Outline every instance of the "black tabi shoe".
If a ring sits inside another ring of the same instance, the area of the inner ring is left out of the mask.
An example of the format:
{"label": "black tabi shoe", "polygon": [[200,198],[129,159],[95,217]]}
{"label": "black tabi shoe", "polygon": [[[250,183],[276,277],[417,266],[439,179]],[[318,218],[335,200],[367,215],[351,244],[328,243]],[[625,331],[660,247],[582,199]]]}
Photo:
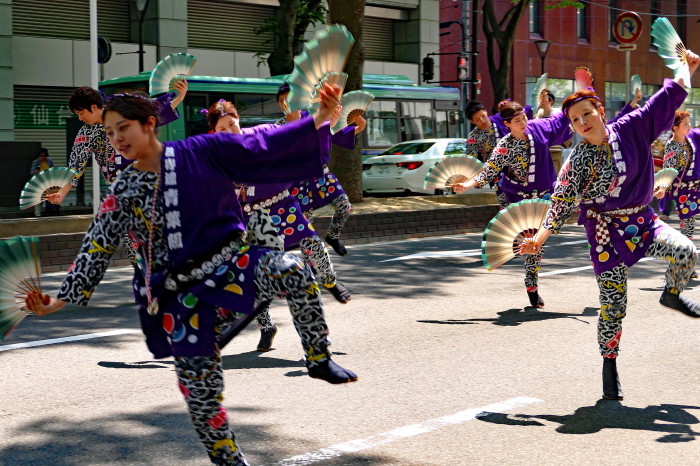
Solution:
{"label": "black tabi shoe", "polygon": [[698,318],[700,315],[700,303],[692,299],[684,297],[666,290],[664,290],[660,298],[659,302],[663,305],[672,309],[677,310],[689,316]]}
{"label": "black tabi shoe", "polygon": [[623,400],[623,394],[616,368],[616,358],[604,358],[603,371],[602,369],[603,389],[603,399],[610,400]]}
{"label": "black tabi shoe", "polygon": [[341,282],[336,282],[332,285],[324,285],[324,289],[325,288],[332,294],[337,301],[343,304],[347,303],[351,300],[352,296],[350,292]]}
{"label": "black tabi shoe", "polygon": [[339,256],[343,256],[347,255],[347,250],[345,246],[340,243],[339,239],[333,239],[328,234],[325,238],[325,242],[333,248],[333,249]]}
{"label": "black tabi shoe", "polygon": [[273,325],[272,329],[266,331],[261,329],[261,334],[259,342],[257,346],[257,351],[262,352],[268,352],[272,349],[272,345],[274,338],[277,334],[278,328],[276,325]]}
{"label": "black tabi shoe", "polygon": [[698,278],[698,274],[696,270],[694,270],[693,273],[692,273],[690,278]]}
{"label": "black tabi shoe", "polygon": [[357,375],[351,371],[344,368],[335,363],[331,358],[317,363],[308,369],[310,377],[324,380],[332,384],[339,384],[357,381],[358,379]]}
{"label": "black tabi shoe", "polygon": [[540,308],[544,307],[544,303],[543,299],[539,295],[537,290],[535,291],[527,291],[528,296],[531,306],[531,307]]}

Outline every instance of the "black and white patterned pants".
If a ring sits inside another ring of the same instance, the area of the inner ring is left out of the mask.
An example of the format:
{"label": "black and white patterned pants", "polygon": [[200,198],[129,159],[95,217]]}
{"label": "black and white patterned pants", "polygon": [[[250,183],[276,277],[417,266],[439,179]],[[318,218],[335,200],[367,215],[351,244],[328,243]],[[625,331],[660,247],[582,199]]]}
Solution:
{"label": "black and white patterned pants", "polygon": [[[334,210],[327,233],[327,236],[333,239],[338,239],[342,229],[347,222],[352,210],[352,206],[346,193],[331,201],[331,205]],[[313,224],[313,217],[314,211],[311,209],[304,213],[309,223]]]}
{"label": "black and white patterned pants", "polygon": [[[627,300],[627,289],[628,267],[622,264],[613,269],[596,276],[600,294],[600,302],[601,306],[598,324],[598,342],[601,355],[605,358],[616,358],[619,352],[619,347],[622,330],[622,319],[626,316]],[[667,260],[669,264],[665,275],[666,289],[674,293],[680,293],[686,286],[695,266],[697,252],[692,242],[682,234],[673,228],[666,228],[657,235],[647,252],[647,256]]]}
{"label": "black and white patterned pants", "polygon": [[525,278],[524,280],[527,291],[533,292],[538,290],[538,273],[541,267],[541,263],[543,256],[543,251],[541,251],[536,254],[524,256],[525,272]]}
{"label": "black and white patterned pants", "polygon": [[[296,330],[300,336],[305,356],[306,366],[310,368],[329,358],[331,354],[329,350],[328,328],[324,318],[319,288],[310,269],[304,265],[300,259],[292,254],[271,251],[258,262],[255,272],[256,300],[267,301],[275,297],[283,297],[287,299]],[[213,463],[221,465],[248,465],[235,442],[235,437],[229,424],[227,414],[223,404],[223,374],[218,349],[215,355],[201,357],[175,357],[175,364],[179,385],[189,409],[193,424]],[[217,326],[222,327],[228,324],[220,319]]]}
{"label": "black and white patterned pants", "polygon": [[683,235],[692,240],[693,239],[696,220],[695,216],[684,219],[680,219],[680,230]]}

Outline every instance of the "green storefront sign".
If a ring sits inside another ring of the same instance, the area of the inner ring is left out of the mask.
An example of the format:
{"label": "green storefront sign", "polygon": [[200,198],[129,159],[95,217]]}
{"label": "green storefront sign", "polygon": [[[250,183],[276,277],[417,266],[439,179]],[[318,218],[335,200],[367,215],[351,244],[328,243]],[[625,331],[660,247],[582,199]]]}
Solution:
{"label": "green storefront sign", "polygon": [[75,116],[70,110],[67,103],[59,102],[25,101],[14,101],[14,108],[15,120],[14,125],[16,129],[39,129],[44,128],[49,129],[60,129],[65,128],[66,120]]}

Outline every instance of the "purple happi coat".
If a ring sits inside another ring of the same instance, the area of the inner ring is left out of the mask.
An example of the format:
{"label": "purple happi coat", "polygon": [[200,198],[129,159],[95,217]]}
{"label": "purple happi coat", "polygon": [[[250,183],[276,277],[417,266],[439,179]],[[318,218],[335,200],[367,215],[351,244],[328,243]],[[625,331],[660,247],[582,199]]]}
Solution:
{"label": "purple happi coat", "polygon": [[[656,215],[649,205],[653,197],[654,169],[651,144],[668,126],[668,122],[673,120],[674,113],[688,95],[685,89],[670,79],[666,79],[662,88],[650,98],[646,104],[606,126],[608,141],[612,150],[616,177],[606,196],[585,200],[581,204],[579,223],[585,226],[588,240],[591,247],[590,253],[596,275],[608,271],[623,263],[629,267],[645,256],[657,233],[668,226],[656,220]],[[605,227],[609,235],[610,244],[600,245],[595,231],[600,221],[588,211],[600,213],[623,209],[644,207],[644,210],[628,217],[613,218]]]}
{"label": "purple happi coat", "polygon": [[[684,220],[700,214],[700,160],[698,152],[700,148],[700,128],[693,128],[686,137],[691,153],[687,155],[691,158],[686,163],[686,170],[681,169],[679,174],[669,191],[669,195],[676,201],[679,218]],[[665,154],[666,159],[671,154]]]}

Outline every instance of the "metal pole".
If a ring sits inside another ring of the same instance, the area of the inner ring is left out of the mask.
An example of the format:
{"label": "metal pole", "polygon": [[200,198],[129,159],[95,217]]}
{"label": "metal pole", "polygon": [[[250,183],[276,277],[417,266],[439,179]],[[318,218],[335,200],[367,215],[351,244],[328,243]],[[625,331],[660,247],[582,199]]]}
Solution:
{"label": "metal pole", "polygon": [[626,53],[625,66],[625,72],[626,88],[625,86],[626,92],[626,97],[627,99],[631,92],[630,87],[631,83],[630,82],[630,57],[631,51],[627,49]]}
{"label": "metal pole", "polygon": [[[97,0],[90,0],[90,66],[91,88],[99,90],[99,69],[97,55],[98,22],[97,17]],[[92,158],[92,165],[93,169],[92,173],[93,187],[92,191],[93,203],[93,213],[97,214],[100,203],[100,171],[93,153]]]}
{"label": "metal pole", "polygon": [[[471,80],[471,62],[469,37],[471,29],[471,0],[462,0],[462,51],[467,60],[466,77]],[[466,82],[461,82],[461,93],[460,110],[462,119],[461,136],[465,138],[469,132],[469,123],[466,117],[466,101],[469,95]]]}
{"label": "metal pole", "polygon": [[545,57],[541,57],[541,74],[542,76],[545,72]]}

